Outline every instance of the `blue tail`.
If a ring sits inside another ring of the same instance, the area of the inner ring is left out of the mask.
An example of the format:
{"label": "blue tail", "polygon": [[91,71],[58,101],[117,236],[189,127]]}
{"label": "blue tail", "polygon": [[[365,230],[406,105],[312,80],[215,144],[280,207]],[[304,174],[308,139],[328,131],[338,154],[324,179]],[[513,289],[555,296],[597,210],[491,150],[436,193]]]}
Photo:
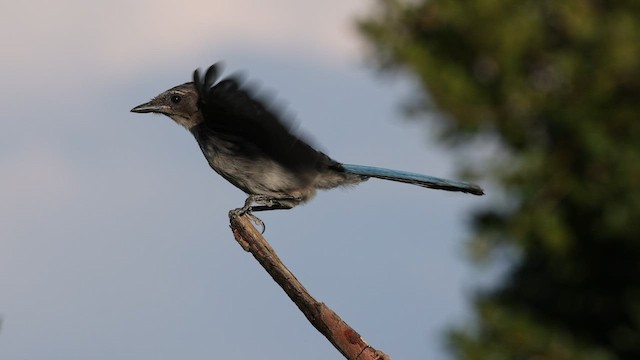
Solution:
{"label": "blue tail", "polygon": [[412,184],[428,188],[438,189],[450,191],[456,191],[478,195],[484,195],[483,190],[477,185],[464,182],[439,178],[408,172],[367,166],[346,164],[342,164],[342,168],[348,173],[364,176]]}

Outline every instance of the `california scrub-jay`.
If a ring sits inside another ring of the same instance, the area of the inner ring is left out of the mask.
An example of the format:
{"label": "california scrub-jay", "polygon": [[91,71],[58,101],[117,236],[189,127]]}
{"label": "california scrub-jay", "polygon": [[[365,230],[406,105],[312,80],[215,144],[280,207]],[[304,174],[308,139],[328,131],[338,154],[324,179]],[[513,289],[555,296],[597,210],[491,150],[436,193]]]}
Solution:
{"label": "california scrub-jay", "polygon": [[248,195],[243,207],[235,210],[238,215],[247,214],[264,229],[264,224],[250,213],[257,211],[292,208],[311,199],[318,189],[330,189],[340,186],[357,184],[371,177],[407,183],[429,188],[483,195],[483,190],[477,185],[407,172],[367,166],[342,164],[315,149],[297,135],[293,134],[277,113],[262,102],[236,78],[227,78],[217,82],[219,66],[215,63],[207,71],[203,78],[198,69],[194,72],[193,81],[172,88],[160,94],[148,102],[135,107],[130,111],[138,113],[158,113],[166,115],[193,134],[212,169]]}

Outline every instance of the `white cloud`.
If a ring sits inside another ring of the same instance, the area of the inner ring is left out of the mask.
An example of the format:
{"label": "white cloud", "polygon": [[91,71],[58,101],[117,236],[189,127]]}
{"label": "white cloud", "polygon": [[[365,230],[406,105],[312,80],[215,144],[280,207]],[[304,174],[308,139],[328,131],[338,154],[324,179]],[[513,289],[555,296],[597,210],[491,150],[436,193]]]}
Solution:
{"label": "white cloud", "polygon": [[253,0],[239,0],[178,2],[165,0],[94,2],[69,0],[54,2],[45,1],[25,2],[13,2],[3,9],[4,18],[0,25],[0,40],[8,53],[2,61],[14,68],[56,70],[61,75],[84,68],[99,69],[105,72],[114,67],[121,69],[135,69],[150,63],[224,47],[247,48],[270,48],[307,57],[319,58],[329,61],[354,57],[357,52],[359,42],[353,31],[353,16],[369,2],[332,0],[319,3],[312,3],[287,0],[264,2]]}

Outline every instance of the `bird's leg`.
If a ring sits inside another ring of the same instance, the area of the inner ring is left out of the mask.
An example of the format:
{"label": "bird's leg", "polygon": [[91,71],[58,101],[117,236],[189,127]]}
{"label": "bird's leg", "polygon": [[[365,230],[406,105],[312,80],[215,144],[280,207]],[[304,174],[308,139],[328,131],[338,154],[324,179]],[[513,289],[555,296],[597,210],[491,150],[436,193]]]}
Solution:
{"label": "bird's leg", "polygon": [[253,202],[260,205],[250,207],[250,211],[254,212],[257,211],[278,210],[281,209],[291,209],[294,205],[291,203],[297,203],[301,201],[301,198],[288,195],[284,195],[275,197],[260,195],[253,195]]}
{"label": "bird's leg", "polygon": [[[264,233],[266,228],[264,222],[253,214],[253,212],[262,211],[284,209],[291,209],[294,205],[291,204],[292,201],[297,203],[301,201],[301,198],[288,195],[284,195],[276,197],[261,195],[249,195],[247,198],[243,207],[232,210],[233,213],[238,216],[246,216],[258,226],[262,227],[261,233]],[[262,204],[260,205],[252,206],[253,203]]]}

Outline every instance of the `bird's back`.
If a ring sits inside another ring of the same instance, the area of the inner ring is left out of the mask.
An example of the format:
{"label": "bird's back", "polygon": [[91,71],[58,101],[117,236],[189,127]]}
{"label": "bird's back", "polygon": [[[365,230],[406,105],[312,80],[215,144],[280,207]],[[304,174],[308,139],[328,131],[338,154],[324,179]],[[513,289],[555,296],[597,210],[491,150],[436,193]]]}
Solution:
{"label": "bird's back", "polygon": [[323,153],[315,149],[299,135],[292,132],[290,124],[276,111],[260,100],[236,78],[227,78],[216,83],[218,68],[214,65],[207,72],[203,79],[196,70],[194,77],[194,83],[199,95],[199,106],[204,119],[202,123],[190,129],[196,138],[211,167],[233,184],[250,194],[264,194],[285,193],[318,187],[323,188],[334,187],[343,182],[346,175],[333,179],[327,178],[327,174],[334,174],[341,165]]}

